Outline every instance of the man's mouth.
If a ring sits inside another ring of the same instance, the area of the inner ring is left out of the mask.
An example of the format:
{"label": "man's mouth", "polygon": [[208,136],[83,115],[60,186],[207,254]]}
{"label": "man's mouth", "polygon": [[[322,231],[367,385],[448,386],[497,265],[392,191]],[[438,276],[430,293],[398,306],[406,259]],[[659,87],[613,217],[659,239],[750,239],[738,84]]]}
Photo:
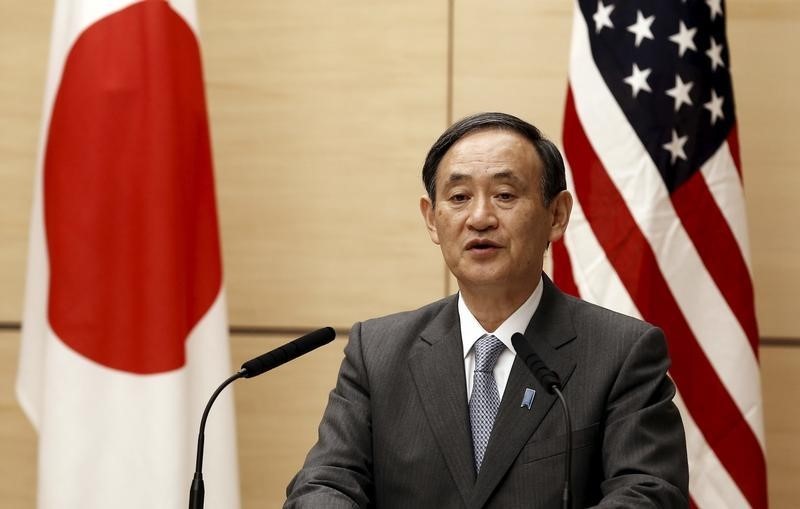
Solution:
{"label": "man's mouth", "polygon": [[466,249],[472,251],[486,251],[500,247],[498,244],[492,241],[483,239],[477,239],[471,241],[466,244]]}

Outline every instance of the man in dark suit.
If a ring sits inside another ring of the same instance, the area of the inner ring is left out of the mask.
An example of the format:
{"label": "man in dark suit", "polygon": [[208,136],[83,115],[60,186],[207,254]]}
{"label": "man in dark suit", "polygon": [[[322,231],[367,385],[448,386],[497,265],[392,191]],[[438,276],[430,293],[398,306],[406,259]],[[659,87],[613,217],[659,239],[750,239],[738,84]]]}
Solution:
{"label": "man in dark suit", "polygon": [[319,429],[319,439],[287,490],[286,508],[559,508],[564,477],[564,419],[551,396],[515,354],[510,336],[521,331],[545,363],[560,376],[572,417],[572,494],[574,507],[688,507],[688,474],[685,441],[680,415],[672,402],[675,389],[667,374],[669,360],[663,333],[656,327],[562,294],[542,272],[544,253],[550,242],[560,239],[567,226],[573,200],[566,190],[563,162],[557,148],[534,127],[513,116],[488,112],[463,119],[449,128],[431,148],[422,171],[427,193],[421,200],[421,210],[431,237],[459,283],[459,293],[416,310],[354,324],[336,385]]}

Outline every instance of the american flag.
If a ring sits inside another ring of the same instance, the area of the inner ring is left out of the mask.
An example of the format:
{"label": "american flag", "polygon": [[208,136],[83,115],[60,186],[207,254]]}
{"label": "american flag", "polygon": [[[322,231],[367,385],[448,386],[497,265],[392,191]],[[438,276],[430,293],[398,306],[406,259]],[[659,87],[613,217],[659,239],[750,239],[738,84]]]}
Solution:
{"label": "american flag", "polygon": [[685,421],[690,468],[690,493],[694,507],[767,507],[766,475],[758,353],[758,331],[755,317],[741,169],[725,22],[727,13],[723,0],[577,0],[575,9],[563,141],[568,167],[568,185],[576,198],[571,223],[564,240],[553,247],[553,273],[558,286],[586,299],[648,321],[665,329],[673,362],[670,373],[678,388],[676,400]]}

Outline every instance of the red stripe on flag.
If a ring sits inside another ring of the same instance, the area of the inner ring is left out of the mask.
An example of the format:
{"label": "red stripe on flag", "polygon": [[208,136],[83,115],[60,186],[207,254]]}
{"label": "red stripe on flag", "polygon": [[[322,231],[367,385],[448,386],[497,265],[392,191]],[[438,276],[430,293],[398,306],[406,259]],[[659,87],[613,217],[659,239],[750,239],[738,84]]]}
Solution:
{"label": "red stripe on flag", "polygon": [[651,247],[635,222],[622,198],[593,149],[578,118],[571,89],[567,97],[564,124],[564,145],[567,158],[572,169],[576,195],[600,245],[645,319],[663,328],[666,334],[673,363],[670,371],[688,408],[709,444],[751,505],[756,508],[766,508],[765,460],[756,437],[736,406],[700,347],[661,273]]}
{"label": "red stripe on flag", "polygon": [[570,257],[563,238],[551,244],[551,249],[553,261],[553,280],[560,290],[576,297],[580,297],[580,293],[574,278]]}
{"label": "red stripe on flag", "polygon": [[742,177],[742,166],[740,156],[740,152],[738,134],[738,128],[737,123],[734,122],[730,131],[727,138],[727,142],[729,146],[729,149],[741,181]]}
{"label": "red stripe on flag", "polygon": [[755,356],[758,357],[758,334],[754,306],[753,288],[748,269],[733,233],[708,188],[701,172],[698,171],[671,194],[671,201],[684,227],[701,257],[706,268],[747,335]]}

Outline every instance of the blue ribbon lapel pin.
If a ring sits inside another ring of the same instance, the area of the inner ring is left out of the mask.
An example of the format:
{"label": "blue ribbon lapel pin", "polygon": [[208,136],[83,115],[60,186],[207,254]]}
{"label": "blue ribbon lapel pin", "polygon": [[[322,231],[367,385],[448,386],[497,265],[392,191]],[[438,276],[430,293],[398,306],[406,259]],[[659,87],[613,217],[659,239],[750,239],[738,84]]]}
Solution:
{"label": "blue ribbon lapel pin", "polygon": [[522,400],[521,407],[525,407],[529,410],[531,409],[536,392],[535,390],[530,388],[526,388]]}

